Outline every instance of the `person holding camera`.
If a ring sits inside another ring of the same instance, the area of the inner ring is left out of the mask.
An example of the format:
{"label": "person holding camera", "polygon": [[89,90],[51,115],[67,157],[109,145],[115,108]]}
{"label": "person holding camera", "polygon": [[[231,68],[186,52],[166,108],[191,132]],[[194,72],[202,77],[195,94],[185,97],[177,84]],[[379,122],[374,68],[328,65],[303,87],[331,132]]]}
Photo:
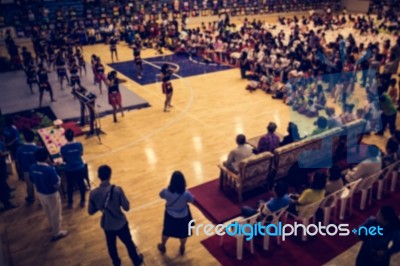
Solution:
{"label": "person holding camera", "polygon": [[117,121],[117,108],[118,108],[120,112],[122,117],[124,117],[121,95],[120,93],[119,86],[120,83],[124,83],[127,81],[123,79],[119,79],[117,76],[117,72],[116,71],[112,71],[108,74],[107,78],[108,82],[108,100],[113,109],[113,113],[114,123],[118,122]]}
{"label": "person holding camera", "polygon": [[108,251],[114,266],[121,265],[121,260],[119,257],[116,244],[116,239],[117,237],[123,242],[127,249],[130,258],[135,266],[143,265],[143,255],[137,252],[137,250],[132,238],[129,228],[129,224],[121,208],[125,211],[129,211],[130,207],[130,204],[124,193],[123,189],[119,186],[113,185],[110,182],[112,174],[112,169],[107,165],[103,165],[98,168],[98,176],[101,181],[100,186],[91,192],[89,198],[89,204],[88,211],[89,215],[93,215],[98,211],[102,212],[101,226],[105,233],[107,243]]}

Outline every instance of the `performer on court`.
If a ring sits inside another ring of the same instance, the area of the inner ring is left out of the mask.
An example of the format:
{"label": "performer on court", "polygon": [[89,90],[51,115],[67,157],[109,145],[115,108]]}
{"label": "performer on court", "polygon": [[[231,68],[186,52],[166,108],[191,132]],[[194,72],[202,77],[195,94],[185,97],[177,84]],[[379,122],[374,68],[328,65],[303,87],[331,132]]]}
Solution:
{"label": "performer on court", "polygon": [[27,69],[26,68],[27,82],[30,88],[31,94],[34,94],[33,88],[33,84],[34,82],[37,86],[38,84],[37,73],[35,65],[33,60],[31,60]]}
{"label": "performer on court", "polygon": [[114,53],[117,61],[118,61],[117,45],[118,41],[117,37],[114,34],[109,41],[110,46],[111,58],[113,63],[114,61]]}
{"label": "performer on court", "polygon": [[91,65],[94,78],[94,85],[96,85],[96,72],[97,56],[94,54],[92,54],[91,59]]}
{"label": "performer on court", "polygon": [[137,77],[140,79],[142,78],[143,70],[143,62],[141,57],[141,53],[140,46],[139,46],[135,44],[132,46],[133,50],[134,59],[136,66]]}
{"label": "performer on court", "polygon": [[105,69],[102,63],[101,64],[101,60],[98,56],[97,59],[95,66],[95,71],[96,81],[99,85],[100,94],[102,94],[102,80],[107,86],[107,80],[105,74]]}
{"label": "performer on court", "polygon": [[54,68],[52,69],[55,70],[55,65],[56,55],[53,47],[51,46],[53,45],[48,45],[47,51],[48,59],[48,69]]}
{"label": "performer on court", "polygon": [[59,52],[56,59],[55,66],[56,64],[57,73],[61,88],[63,91],[63,80],[66,79],[68,84],[69,83],[70,83],[69,79],[67,75],[66,64],[66,62],[61,52]]}
{"label": "performer on court", "polygon": [[80,69],[75,60],[72,64],[72,65],[69,70],[70,74],[71,86],[73,90],[73,92],[76,88],[75,86],[77,85],[78,89],[81,85],[81,83],[79,73],[79,69]]}
{"label": "performer on court", "polygon": [[117,107],[121,113],[122,117],[124,117],[121,96],[119,89],[119,84],[124,82],[125,84],[126,80],[120,79],[117,76],[117,72],[115,71],[111,71],[108,75],[107,77],[108,81],[108,97],[109,103],[112,107],[113,109],[113,113],[114,123],[118,122],[117,121]]}
{"label": "performer on court", "polygon": [[38,76],[39,84],[39,93],[40,91],[39,98],[39,107],[43,106],[42,105],[42,103],[43,95],[44,91],[48,91],[50,95],[51,101],[51,102],[55,102],[54,98],[53,97],[53,93],[52,88],[49,82],[48,81],[48,71],[44,68],[43,64],[39,64]]}
{"label": "performer on court", "polygon": [[173,93],[173,89],[171,81],[171,76],[178,71],[175,70],[170,68],[168,64],[163,64],[161,68],[161,72],[160,77],[162,81],[162,89],[163,95],[164,93],[166,97],[164,107],[164,112],[169,112],[168,108],[174,107],[171,104],[172,97]]}
{"label": "performer on court", "polygon": [[83,69],[85,73],[85,77],[87,73],[86,70],[86,64],[83,56],[80,49],[76,49],[76,51],[75,55],[78,60],[79,66],[79,73],[81,77],[82,75],[82,71]]}

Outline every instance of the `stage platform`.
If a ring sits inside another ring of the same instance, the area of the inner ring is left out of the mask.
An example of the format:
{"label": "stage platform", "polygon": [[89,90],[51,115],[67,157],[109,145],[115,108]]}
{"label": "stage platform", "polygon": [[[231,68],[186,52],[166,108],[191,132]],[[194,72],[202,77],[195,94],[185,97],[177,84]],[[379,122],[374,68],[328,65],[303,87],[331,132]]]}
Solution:
{"label": "stage platform", "polygon": [[[9,114],[35,109],[39,107],[39,93],[38,88],[34,83],[34,94],[32,95],[26,81],[26,77],[23,71],[0,73],[0,80],[4,81],[0,85],[0,108],[3,114]],[[56,72],[52,71],[49,75],[49,80],[52,86],[56,102],[50,102],[50,96],[46,91],[44,95],[42,106],[49,106],[58,118],[64,120],[77,120],[80,116],[80,103],[75,99],[71,93],[71,87],[64,84],[64,90],[61,90],[57,77]],[[88,72],[86,76],[81,77],[81,84],[90,91],[98,96],[96,103],[100,114],[102,116],[112,113],[112,107],[108,104],[107,89],[103,83],[103,93],[101,96],[97,85],[94,85],[92,71],[89,64],[87,63]],[[144,108],[150,106],[148,102],[125,87],[121,83],[120,88],[124,110],[130,110]]]}

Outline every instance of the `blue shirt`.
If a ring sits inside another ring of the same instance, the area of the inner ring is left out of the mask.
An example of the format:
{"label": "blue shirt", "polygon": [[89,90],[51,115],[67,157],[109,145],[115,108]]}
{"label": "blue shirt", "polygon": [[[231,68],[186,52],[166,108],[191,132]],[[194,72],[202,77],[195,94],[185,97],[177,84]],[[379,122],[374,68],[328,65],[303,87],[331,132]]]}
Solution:
{"label": "blue shirt", "polygon": [[290,201],[290,199],[289,195],[285,194],[282,198],[271,198],[266,204],[266,205],[271,212],[274,212],[289,205]]}
{"label": "blue shirt", "polygon": [[[384,228],[383,229],[383,236],[378,234],[373,236],[369,235],[368,236],[362,235],[359,236],[363,242],[362,249],[371,250],[384,250],[387,256],[391,256],[396,253],[400,251],[400,229],[389,231],[384,226],[380,226]],[[369,228],[373,226],[377,226],[379,225],[375,217],[371,217],[366,220],[362,226]],[[392,241],[392,245],[388,244]]]}
{"label": "blue shirt", "polygon": [[12,142],[14,139],[16,143],[18,143],[20,142],[20,138],[18,130],[15,126],[8,126],[3,129],[3,133],[5,138],[5,141],[7,144]]}
{"label": "blue shirt", "polygon": [[189,191],[185,191],[183,194],[173,193],[166,188],[160,192],[160,197],[166,200],[166,210],[170,216],[177,218],[183,218],[187,216],[188,214],[187,202],[192,202],[194,201],[194,197],[192,195]]}
{"label": "blue shirt", "polygon": [[35,153],[39,148],[39,147],[32,143],[32,144],[27,143],[18,147],[16,154],[16,160],[18,161],[20,168],[22,172],[29,172],[30,170],[31,165],[35,164],[36,162],[35,157]]}
{"label": "blue shirt", "polygon": [[70,142],[61,147],[61,154],[65,163],[66,163],[66,170],[68,171],[72,171],[81,169],[84,167],[84,163],[82,157],[83,151],[83,147],[81,143],[77,142]]}
{"label": "blue shirt", "polygon": [[45,163],[35,163],[37,164],[33,164],[30,168],[30,178],[32,182],[35,186],[37,191],[42,194],[49,195],[54,193],[58,191],[58,186],[60,182],[60,179],[54,167],[52,167]]}

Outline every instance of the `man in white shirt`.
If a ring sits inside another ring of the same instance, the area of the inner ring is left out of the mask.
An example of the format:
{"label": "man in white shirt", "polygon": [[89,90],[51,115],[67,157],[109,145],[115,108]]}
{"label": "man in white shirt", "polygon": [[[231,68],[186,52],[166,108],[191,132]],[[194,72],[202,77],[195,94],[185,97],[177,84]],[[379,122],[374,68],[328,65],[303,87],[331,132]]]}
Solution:
{"label": "man in white shirt", "polygon": [[380,171],[382,165],[380,153],[379,149],[374,145],[369,145],[367,151],[367,158],[360,162],[356,167],[351,170],[347,172],[345,178],[347,182],[351,182],[359,179],[360,178],[365,178],[370,176]]}
{"label": "man in white shirt", "polygon": [[243,134],[239,134],[236,138],[236,142],[239,146],[233,150],[229,153],[228,158],[226,162],[224,162],[224,166],[228,168],[229,170],[234,172],[237,173],[239,172],[239,163],[244,159],[253,155],[253,147],[248,144],[246,144],[246,138]]}

